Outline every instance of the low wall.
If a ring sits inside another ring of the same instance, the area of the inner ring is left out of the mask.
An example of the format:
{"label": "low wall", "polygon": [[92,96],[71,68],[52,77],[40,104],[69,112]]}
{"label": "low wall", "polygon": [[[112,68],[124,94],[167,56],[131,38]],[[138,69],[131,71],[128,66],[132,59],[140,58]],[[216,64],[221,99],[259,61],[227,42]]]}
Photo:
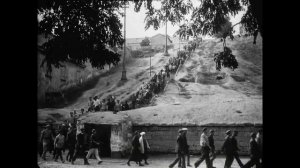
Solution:
{"label": "low wall", "polygon": [[[133,126],[133,132],[137,130],[146,132],[146,137],[151,148],[149,152],[154,153],[175,153],[176,141],[178,134],[178,129],[183,128],[178,126]],[[239,154],[242,155],[248,155],[249,143],[250,138],[250,134],[252,131],[257,132],[259,128],[262,128],[261,124],[257,126],[251,125],[247,126],[209,126],[205,127],[209,130],[214,128],[215,132],[214,138],[215,142],[216,152],[220,152],[222,146],[224,142],[225,135],[225,131],[229,129],[233,131],[235,130],[239,132],[237,137],[238,143],[240,149]],[[200,144],[200,137],[203,127],[199,126],[187,126],[188,130],[187,136],[188,144],[190,147],[190,154],[199,154],[200,147],[199,142]]]}

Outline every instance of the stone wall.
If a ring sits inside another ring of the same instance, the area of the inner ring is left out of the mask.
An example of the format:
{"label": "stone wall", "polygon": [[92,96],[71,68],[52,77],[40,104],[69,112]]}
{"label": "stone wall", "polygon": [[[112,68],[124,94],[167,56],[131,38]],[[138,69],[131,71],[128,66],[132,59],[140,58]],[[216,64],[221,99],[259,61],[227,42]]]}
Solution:
{"label": "stone wall", "polygon": [[131,148],[132,130],[132,122],[130,121],[126,121],[116,125],[112,125],[111,130],[111,157],[115,158],[126,157],[129,153]]}
{"label": "stone wall", "polygon": [[[178,129],[184,127],[172,126],[133,126],[133,132],[137,130],[146,132],[146,137],[148,141],[151,148],[150,152],[157,153],[157,152],[162,153],[175,153],[176,141],[178,134]],[[208,130],[213,129],[215,130],[215,137],[214,135],[216,151],[219,152],[224,142],[225,135],[225,131],[229,129],[233,131],[237,130],[239,133],[237,137],[238,143],[240,149],[239,154],[242,155],[248,155],[248,149],[250,137],[250,133],[253,131],[259,131],[257,130],[263,126],[260,125],[258,126],[208,126],[206,127]],[[200,147],[199,143],[202,130],[205,127],[195,126],[188,126],[188,131],[187,135],[188,143],[190,147],[190,153],[195,154],[199,154]]]}

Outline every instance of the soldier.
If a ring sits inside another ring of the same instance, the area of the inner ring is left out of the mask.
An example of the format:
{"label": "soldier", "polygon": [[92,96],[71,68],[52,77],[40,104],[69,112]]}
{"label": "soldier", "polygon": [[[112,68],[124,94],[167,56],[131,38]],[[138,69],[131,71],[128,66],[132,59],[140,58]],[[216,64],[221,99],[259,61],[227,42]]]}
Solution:
{"label": "soldier", "polygon": [[140,133],[141,137],[139,139],[140,146],[140,150],[142,155],[142,157],[144,160],[146,165],[148,165],[147,158],[148,160],[148,158],[147,154],[149,149],[150,149],[150,147],[148,143],[146,138],[144,137],[145,133],[146,132],[142,132]]}
{"label": "soldier", "polygon": [[54,138],[53,133],[51,129],[51,127],[52,126],[48,125],[45,127],[47,128],[42,131],[40,141],[43,145],[43,151],[42,156],[43,160],[46,160],[46,153],[49,149],[51,141],[52,143]]}
{"label": "soldier", "polygon": [[210,164],[209,153],[210,150],[208,141],[207,132],[207,128],[204,128],[202,131],[202,133],[200,139],[201,152],[202,154],[200,158],[196,161],[194,165],[195,167],[196,168],[197,168],[205,159],[207,167],[210,168]]}
{"label": "soldier", "polygon": [[169,165],[169,168],[173,168],[176,163],[181,159],[182,161],[182,168],[186,168],[185,165],[185,159],[184,154],[185,156],[186,147],[184,141],[183,132],[185,132],[181,129],[178,130],[179,134],[177,138],[177,153],[178,153],[177,157],[174,161],[174,162]]}
{"label": "soldier", "polygon": [[236,160],[241,168],[243,167],[243,164],[240,159],[237,151],[239,150],[237,141],[235,137],[238,135],[238,131],[234,131],[234,132],[231,138],[231,141],[233,149],[233,155]]}
{"label": "soldier", "polygon": [[223,148],[221,148],[224,153],[226,157],[224,168],[230,168],[230,167],[232,163],[234,158],[233,153],[233,151],[231,143],[231,137],[230,139],[231,134],[231,130],[227,130],[226,133],[225,141],[222,147]]}
{"label": "soldier", "polygon": [[88,153],[86,157],[87,161],[90,157],[92,153],[93,154],[95,155],[97,160],[98,160],[98,164],[101,164],[102,162],[101,158],[99,156],[98,147],[100,144],[100,142],[97,142],[96,137],[96,130],[94,129],[93,128],[90,140],[89,149]]}
{"label": "soldier", "polygon": [[[76,139],[77,141],[75,147],[75,153],[72,159],[71,163],[74,164],[74,162],[78,156],[82,156],[84,155],[84,132],[85,132],[84,128],[81,128],[79,134],[77,134]],[[88,160],[87,161],[86,157],[83,157],[84,161],[84,165],[89,165]]]}
{"label": "soldier", "polygon": [[215,151],[214,138],[213,139],[214,134],[214,130],[210,130],[210,135],[208,136],[208,140],[209,144],[211,151],[210,149],[211,158],[210,160],[211,168],[215,168],[217,167],[213,167],[213,161],[216,157]]}
{"label": "soldier", "polygon": [[[186,136],[187,132],[188,129],[186,128],[182,128],[183,132],[184,141],[186,148],[185,155],[186,153],[187,159],[187,166],[191,167],[190,162],[189,147],[188,143],[187,145],[187,140]],[[179,167],[181,167],[181,160],[179,160]]]}
{"label": "soldier", "polygon": [[250,160],[245,164],[243,168],[249,168],[255,165],[256,165],[256,168],[260,168],[261,166],[260,161],[259,163],[260,155],[259,146],[255,140],[256,136],[256,134],[255,133],[251,133],[250,147],[249,152],[250,150]]}

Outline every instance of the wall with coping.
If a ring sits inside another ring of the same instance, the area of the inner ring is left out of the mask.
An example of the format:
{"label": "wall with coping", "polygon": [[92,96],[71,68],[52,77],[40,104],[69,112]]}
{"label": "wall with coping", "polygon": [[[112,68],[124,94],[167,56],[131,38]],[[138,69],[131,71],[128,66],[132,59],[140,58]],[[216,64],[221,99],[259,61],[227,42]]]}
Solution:
{"label": "wall with coping", "polygon": [[[148,141],[151,148],[149,152],[158,153],[156,152],[163,153],[175,153],[176,141],[178,134],[178,129],[185,127],[186,126],[133,126],[133,132],[137,130],[146,132],[146,137]],[[259,128],[262,128],[262,125],[250,125],[248,126],[205,126],[208,130],[213,129],[215,130],[215,134],[214,138],[215,142],[216,152],[220,152],[222,146],[224,142],[225,135],[225,131],[229,129],[233,131],[235,130],[239,132],[237,137],[238,143],[240,149],[239,154],[242,155],[248,155],[249,142],[250,138],[250,134],[252,131],[257,132]],[[198,126],[187,126],[188,130],[187,136],[188,144],[190,147],[190,154],[199,154],[200,150],[200,136],[204,127]]]}

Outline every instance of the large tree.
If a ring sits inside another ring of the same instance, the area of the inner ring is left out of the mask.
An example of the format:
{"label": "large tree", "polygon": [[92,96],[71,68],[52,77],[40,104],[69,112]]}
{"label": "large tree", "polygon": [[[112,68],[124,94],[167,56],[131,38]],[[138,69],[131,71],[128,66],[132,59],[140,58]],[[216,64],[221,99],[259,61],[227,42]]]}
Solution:
{"label": "large tree", "polygon": [[45,56],[45,58],[42,62],[42,66],[46,63],[48,71],[51,71],[51,66],[60,67],[60,62],[69,61],[81,66],[83,64],[89,60],[94,68],[102,68],[107,64],[117,64],[120,60],[120,55],[107,48],[110,47],[122,47],[124,40],[121,33],[122,25],[117,14],[124,14],[121,12],[125,1],[84,0],[39,0],[37,11],[38,15],[42,16],[42,20],[38,24],[38,33],[43,34],[50,39],[39,48]]}

